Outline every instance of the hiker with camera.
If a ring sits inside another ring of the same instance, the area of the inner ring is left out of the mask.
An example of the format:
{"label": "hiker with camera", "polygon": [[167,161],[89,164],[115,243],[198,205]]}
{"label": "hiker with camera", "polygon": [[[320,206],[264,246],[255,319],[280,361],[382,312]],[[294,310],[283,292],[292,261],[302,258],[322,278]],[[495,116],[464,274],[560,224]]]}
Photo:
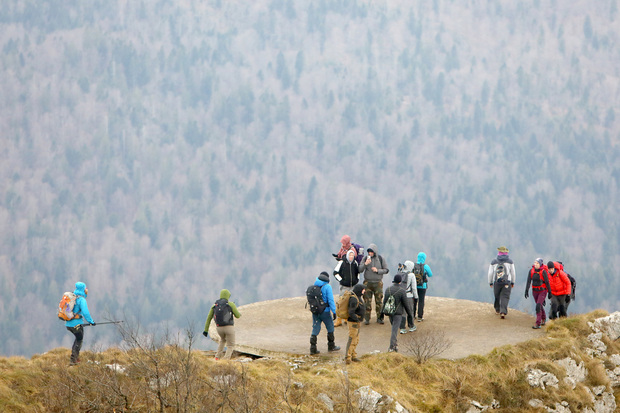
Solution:
{"label": "hiker with camera", "polygon": [[329,274],[323,270],[317,278],[312,286],[308,288],[306,293],[313,321],[312,331],[310,339],[310,354],[313,355],[321,353],[317,348],[317,338],[321,328],[321,324],[325,324],[327,330],[328,352],[339,351],[340,347],[335,345],[334,326],[334,321],[336,318],[336,306],[331,285],[329,283]]}
{"label": "hiker with camera", "polygon": [[[87,323],[91,325],[96,325],[90,314],[87,303],[86,298],[88,294],[88,289],[85,283],[81,282],[76,282],[72,299],[75,301],[66,307],[71,307],[69,317],[64,318],[69,318],[65,323],[66,329],[72,333],[75,338],[72,348],[70,360],[70,365],[75,365],[80,362],[79,355],[83,341],[84,332],[82,319],[86,320]],[[65,295],[69,295],[69,293],[65,293]],[[61,306],[63,304],[61,300]],[[59,318],[61,315],[59,312]]]}
{"label": "hiker with camera", "polygon": [[403,309],[405,310],[408,316],[412,317],[412,310],[406,300],[406,293],[401,284],[404,273],[397,273],[393,279],[393,284],[385,290],[382,313],[388,315],[392,326],[390,340],[389,352],[398,352],[397,339],[399,330],[403,316]]}
{"label": "hiker with camera", "polygon": [[225,358],[230,359],[234,350],[235,342],[234,318],[240,318],[241,316],[235,304],[229,300],[231,293],[226,289],[222,289],[220,293],[220,297],[211,308],[206,321],[203,333],[204,337],[208,337],[208,330],[211,322],[214,318],[217,328],[217,332],[220,337],[218,348],[215,356],[215,360],[219,360],[224,352],[226,347]]}
{"label": "hiker with camera", "polygon": [[366,291],[364,295],[365,309],[365,319],[364,324],[368,325],[370,321],[372,306],[372,300],[374,294],[375,308],[378,323],[383,324],[383,317],[380,313],[381,306],[383,298],[383,275],[387,274],[389,270],[382,256],[378,254],[378,250],[376,245],[371,243],[367,249],[367,255],[360,266],[360,272],[364,274],[364,279],[363,283]]}
{"label": "hiker with camera", "polygon": [[496,314],[500,316],[503,320],[507,314],[511,291],[514,286],[516,279],[515,265],[508,255],[509,251],[505,246],[497,247],[498,255],[491,263],[489,267],[487,276],[490,287],[493,288],[494,296],[494,306]]}

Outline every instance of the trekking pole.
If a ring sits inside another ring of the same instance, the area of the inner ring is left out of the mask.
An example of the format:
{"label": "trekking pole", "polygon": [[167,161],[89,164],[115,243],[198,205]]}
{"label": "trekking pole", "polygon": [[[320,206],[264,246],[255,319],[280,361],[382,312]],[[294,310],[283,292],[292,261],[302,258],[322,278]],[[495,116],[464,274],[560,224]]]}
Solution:
{"label": "trekking pole", "polygon": [[[96,325],[113,324],[117,324],[125,322],[121,320],[122,321],[115,321],[105,322],[97,323],[94,325],[98,326]],[[82,326],[93,326],[90,324],[84,323],[86,324],[82,324]]]}

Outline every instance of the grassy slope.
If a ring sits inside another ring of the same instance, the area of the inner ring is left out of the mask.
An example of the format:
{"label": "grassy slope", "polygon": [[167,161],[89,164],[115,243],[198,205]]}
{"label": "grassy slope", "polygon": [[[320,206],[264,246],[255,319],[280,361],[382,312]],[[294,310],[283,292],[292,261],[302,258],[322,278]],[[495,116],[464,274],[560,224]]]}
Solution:
{"label": "grassy slope", "polygon": [[[13,357],[0,359],[0,411],[7,411],[157,411],[163,402],[166,411],[291,411],[307,412],[320,411],[325,407],[316,397],[325,392],[336,404],[336,411],[358,411],[352,392],[362,386],[368,386],[384,395],[389,395],[411,411],[466,411],[470,399],[489,405],[494,398],[499,401],[503,411],[528,411],[528,400],[536,398],[551,406],[560,401],[567,401],[573,409],[581,410],[592,403],[585,386],[609,385],[603,366],[606,360],[591,359],[584,350],[588,345],[587,337],[591,332],[587,322],[607,314],[602,311],[595,312],[549,323],[545,337],[516,345],[497,348],[485,356],[471,356],[457,361],[433,360],[420,365],[406,355],[385,353],[364,357],[363,361],[349,366],[328,357],[292,357],[288,360],[258,360],[251,363],[217,362],[203,352],[190,352],[179,346],[156,348],[111,349],[101,353],[83,352],[81,365],[68,368],[69,350],[60,348],[32,358]],[[566,357],[583,362],[588,370],[587,379],[573,390],[563,383],[565,371],[552,361]],[[526,379],[525,367],[537,368],[555,374],[560,381],[559,389],[548,388],[544,390],[530,387]],[[116,373],[104,365],[114,363],[127,366],[125,374]],[[620,353],[620,343],[607,342],[608,354]],[[616,400],[620,399],[620,392],[616,390]]]}

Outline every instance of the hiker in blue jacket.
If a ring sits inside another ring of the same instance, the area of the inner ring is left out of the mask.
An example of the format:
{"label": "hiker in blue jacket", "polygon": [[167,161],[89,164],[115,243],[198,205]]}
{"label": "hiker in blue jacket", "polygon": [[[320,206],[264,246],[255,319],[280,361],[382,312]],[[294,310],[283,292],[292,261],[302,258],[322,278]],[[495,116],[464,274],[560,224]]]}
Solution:
{"label": "hiker in blue jacket", "polygon": [[82,319],[86,320],[86,322],[93,326],[96,324],[90,315],[86,299],[88,292],[85,282],[77,282],[73,293],[77,296],[73,310],[75,316],[72,320],[66,321],[65,326],[75,337],[72,347],[70,362],[71,365],[75,365],[80,362],[79,355],[83,340],[84,332]]}
{"label": "hiker in blue jacket", "polygon": [[420,285],[417,285],[418,299],[414,298],[413,318],[416,318],[417,313],[417,321],[421,322],[424,321],[423,314],[424,316],[425,297],[428,286],[428,278],[432,277],[433,275],[432,271],[429,265],[425,263],[427,257],[424,252],[419,252],[417,258],[417,265],[423,265],[425,278],[427,279]]}
{"label": "hiker in blue jacket", "polygon": [[329,283],[329,274],[324,271],[317,278],[313,284],[320,287],[323,300],[328,305],[321,314],[312,314],[313,320],[312,334],[310,340],[310,354],[314,355],[321,352],[317,349],[317,337],[320,332],[322,322],[327,329],[328,349],[330,352],[340,350],[340,347],[335,345],[334,326],[334,320],[336,317],[336,306],[331,285]]}

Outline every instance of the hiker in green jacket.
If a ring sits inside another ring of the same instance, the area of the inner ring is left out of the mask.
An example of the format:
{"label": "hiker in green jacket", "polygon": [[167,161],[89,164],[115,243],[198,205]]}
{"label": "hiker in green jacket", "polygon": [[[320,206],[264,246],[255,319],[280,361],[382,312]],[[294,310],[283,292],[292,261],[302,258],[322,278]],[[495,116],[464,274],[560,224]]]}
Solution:
{"label": "hiker in green jacket", "polygon": [[226,346],[225,358],[230,360],[235,344],[234,318],[240,318],[241,316],[235,304],[229,300],[231,294],[226,288],[220,291],[220,297],[211,308],[206,321],[203,333],[204,337],[208,337],[208,330],[212,319],[214,319],[217,327],[217,332],[220,337],[218,348],[215,357],[216,361],[220,359]]}

